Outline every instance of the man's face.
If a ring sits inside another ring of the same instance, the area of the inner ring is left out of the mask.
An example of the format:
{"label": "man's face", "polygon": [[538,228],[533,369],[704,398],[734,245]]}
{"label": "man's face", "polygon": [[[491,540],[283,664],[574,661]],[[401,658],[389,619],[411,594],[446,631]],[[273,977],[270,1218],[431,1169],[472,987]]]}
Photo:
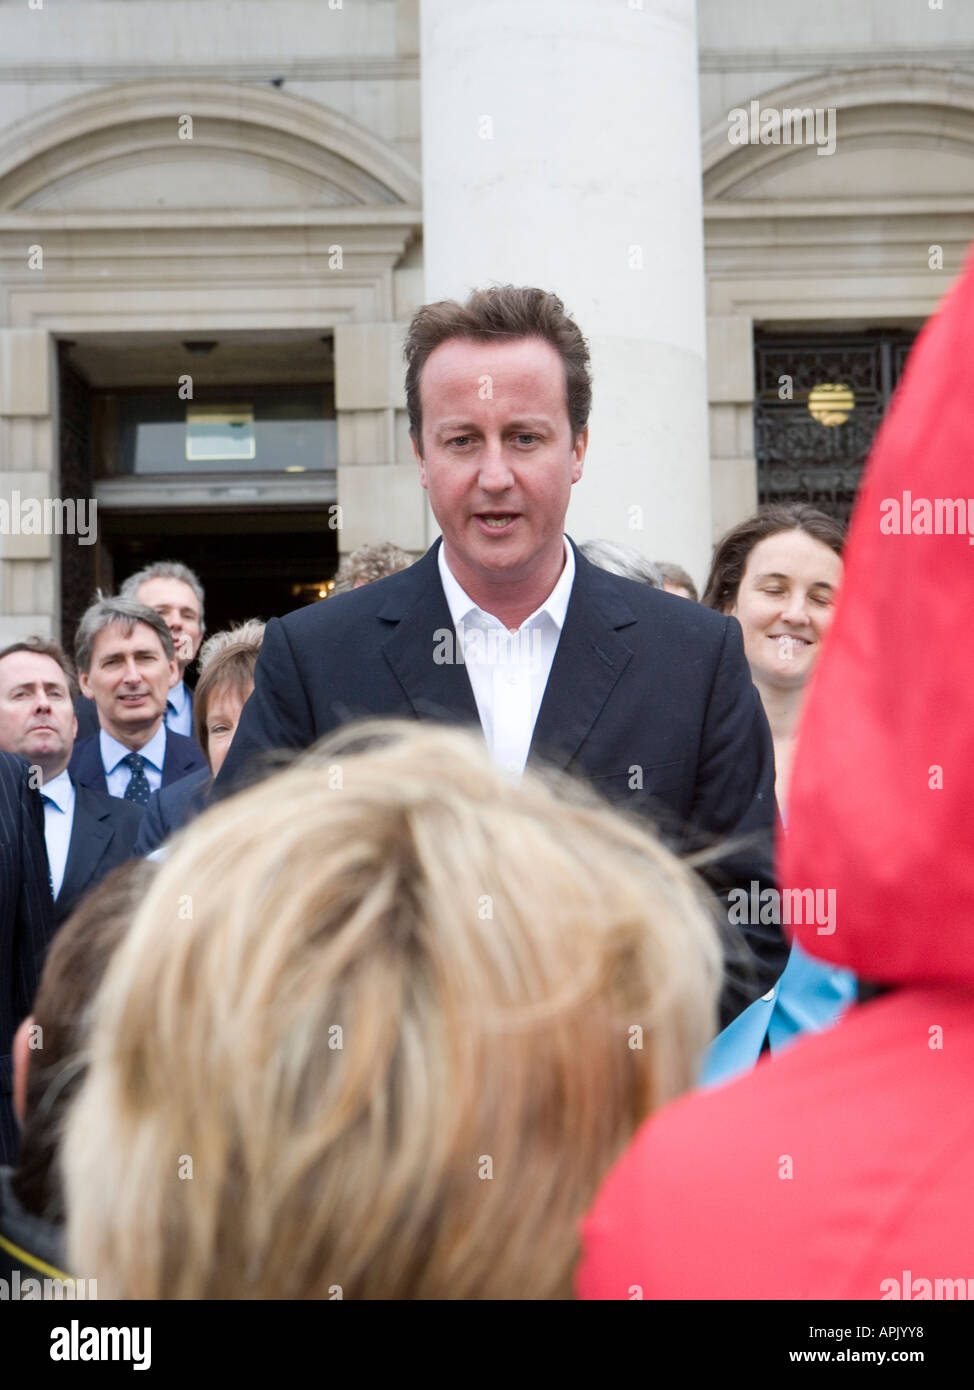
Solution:
{"label": "man's face", "polygon": [[423,486],[443,535],[447,561],[463,588],[506,581],[529,586],[540,575],[559,571],[562,559],[564,523],[572,485],[582,476],[588,430],[573,440],[566,406],[564,366],[554,347],[539,338],[527,338],[498,344],[452,338],[429,355],[421,373],[422,455],[413,440]]}
{"label": "man's face", "polygon": [[183,581],[172,578],[155,578],[143,582],[136,591],[137,600],[159,613],[169,628],[172,634],[181,673],[195,657],[202,639],[199,603],[191,587]]}
{"label": "man's face", "polygon": [[168,691],[180,679],[177,661],[167,661],[159,636],[148,624],[136,622],[128,636],[120,624],[111,624],[98,633],[94,641],[89,672],[78,672],[82,693],[96,701],[101,725],[122,743],[126,743],[128,734],[144,735],[150,729],[150,738],[164,715]]}
{"label": "man's face", "polygon": [[20,650],[0,659],[0,749],[19,754],[42,768],[45,782],[60,774],[70,759],[77,731],[77,724],[67,679],[60,666],[51,656]]}

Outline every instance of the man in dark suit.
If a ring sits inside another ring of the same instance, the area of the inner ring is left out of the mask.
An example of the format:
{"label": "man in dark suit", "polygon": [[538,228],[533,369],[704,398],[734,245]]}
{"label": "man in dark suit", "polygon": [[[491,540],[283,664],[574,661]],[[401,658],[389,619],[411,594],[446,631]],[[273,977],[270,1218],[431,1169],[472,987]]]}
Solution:
{"label": "man in dark suit", "polygon": [[27,764],[15,755],[0,751],[0,1164],[11,1163],[17,1149],[18,1131],[12,1105],[12,1042],[19,1023],[30,1013],[46,949],[55,928],[40,800]]}
{"label": "man in dark suit", "polygon": [[[449,302],[424,306],[413,319],[407,340],[406,394],[414,452],[442,537],[415,566],[373,585],[268,623],[255,684],[215,789],[220,796],[265,749],[306,746],[338,725],[366,715],[394,715],[480,724],[493,758],[516,777],[527,763],[551,764],[582,776],[613,803],[652,819],[676,848],[723,844],[706,873],[719,890],[771,880],[771,839],[775,821],[773,746],[736,621],[593,567],[563,533],[571,486],[583,475],[591,392],[587,344],[555,295],[511,286],[474,293],[465,305]],[[730,959],[721,1010],[722,1026],[770,986],[784,968],[787,952],[779,927],[754,924],[745,930],[753,960]]]}
{"label": "man in dark suit", "polygon": [[75,674],[59,644],[33,637],[0,650],[0,748],[21,755],[39,772],[41,797],[44,807],[45,834],[57,926],[67,917],[81,897],[113,868],[132,856],[142,814],[140,807],[74,783],[67,770],[74,746],[76,723],[71,700]]}
{"label": "man in dark suit", "polygon": [[68,768],[76,784],[132,802],[144,810],[152,792],[206,765],[203,754],[192,740],[167,730],[163,722],[167,693],[180,677],[172,637],[164,620],[153,610],[130,599],[98,597],[81,618],[76,639],[76,656],[82,693],[96,700],[100,725],[99,735],[77,742]]}

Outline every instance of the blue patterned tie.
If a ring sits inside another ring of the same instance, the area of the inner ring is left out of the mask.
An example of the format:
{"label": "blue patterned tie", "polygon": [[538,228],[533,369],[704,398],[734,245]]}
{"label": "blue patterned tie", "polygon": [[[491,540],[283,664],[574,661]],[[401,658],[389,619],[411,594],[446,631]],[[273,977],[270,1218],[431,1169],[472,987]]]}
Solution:
{"label": "blue patterned tie", "polygon": [[132,774],[123,796],[124,799],[142,806],[146,805],[150,796],[150,787],[144,770],[146,761],[140,754],[130,753],[121,761],[132,770]]}

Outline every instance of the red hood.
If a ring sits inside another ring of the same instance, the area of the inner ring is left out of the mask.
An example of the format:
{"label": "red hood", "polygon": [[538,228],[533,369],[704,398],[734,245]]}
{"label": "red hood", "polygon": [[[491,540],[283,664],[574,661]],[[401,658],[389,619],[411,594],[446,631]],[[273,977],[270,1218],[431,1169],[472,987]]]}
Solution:
{"label": "red hood", "polygon": [[[842,592],[802,719],[789,800],[789,834],[780,854],[783,887],[835,889],[835,933],[822,934],[815,923],[794,929],[805,949],[880,982],[974,982],[974,552],[974,443],[974,259],[970,256],[963,274],[919,339],[873,448],[851,525]],[[900,510],[900,531],[924,526],[927,501],[936,525],[936,500],[963,499],[967,524],[963,534],[888,534]]]}

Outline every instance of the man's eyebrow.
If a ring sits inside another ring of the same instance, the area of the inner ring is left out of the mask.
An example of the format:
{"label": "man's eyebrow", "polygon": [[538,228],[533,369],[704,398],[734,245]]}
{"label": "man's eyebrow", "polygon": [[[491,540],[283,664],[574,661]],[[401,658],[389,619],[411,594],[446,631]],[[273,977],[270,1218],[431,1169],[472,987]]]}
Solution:
{"label": "man's eyebrow", "polygon": [[[138,658],[149,656],[158,656],[159,652],[155,649],[151,648],[132,649],[131,654]],[[107,661],[124,657],[127,653],[123,651],[114,651],[106,653],[100,660],[102,664]]]}
{"label": "man's eyebrow", "polygon": [[[435,433],[479,433],[479,426],[467,421],[456,419],[438,423],[435,427]],[[524,417],[507,422],[505,428],[509,430],[519,430],[543,428],[547,429],[551,428],[551,421],[546,417],[538,416],[536,417]]]}

